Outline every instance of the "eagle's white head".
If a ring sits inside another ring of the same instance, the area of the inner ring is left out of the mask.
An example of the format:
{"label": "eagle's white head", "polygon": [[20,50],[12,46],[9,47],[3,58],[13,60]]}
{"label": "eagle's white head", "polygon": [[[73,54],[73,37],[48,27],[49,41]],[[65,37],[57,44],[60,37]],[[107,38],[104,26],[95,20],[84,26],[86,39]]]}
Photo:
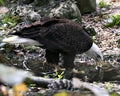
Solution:
{"label": "eagle's white head", "polygon": [[93,43],[91,48],[86,52],[85,53],[92,58],[97,61],[103,61],[103,56],[99,47],[94,43]]}

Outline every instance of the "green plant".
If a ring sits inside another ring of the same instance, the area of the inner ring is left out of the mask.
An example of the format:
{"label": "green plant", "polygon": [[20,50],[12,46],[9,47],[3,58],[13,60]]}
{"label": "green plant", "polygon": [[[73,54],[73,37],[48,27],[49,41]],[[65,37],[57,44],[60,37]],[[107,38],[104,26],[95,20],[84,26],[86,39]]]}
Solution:
{"label": "green plant", "polygon": [[17,22],[18,18],[14,17],[10,17],[10,16],[6,14],[4,17],[4,20],[3,18],[2,23],[12,25],[10,26],[14,26]]}
{"label": "green plant", "polygon": [[100,1],[98,5],[99,5],[100,8],[108,8],[110,6],[103,0],[101,1]]}
{"label": "green plant", "polygon": [[64,78],[63,77],[64,72],[61,72],[59,75],[59,72],[56,72],[56,76],[60,79]]}
{"label": "green plant", "polygon": [[27,49],[30,53],[31,52],[35,51],[39,48],[35,46],[24,46],[26,51]]}
{"label": "green plant", "polygon": [[0,0],[0,5],[4,6],[5,4],[4,0]]}
{"label": "green plant", "polygon": [[3,30],[7,28],[10,28],[16,25],[18,20],[21,20],[19,18],[14,16],[10,16],[7,14],[3,14],[2,19],[0,21],[1,21],[0,24],[0,29]]}
{"label": "green plant", "polygon": [[106,20],[105,28],[106,27],[111,27],[116,26],[120,26],[120,14],[115,14],[111,16]]}
{"label": "green plant", "polygon": [[59,72],[55,70],[55,72],[50,74],[45,75],[44,78],[57,78],[62,79],[64,74],[64,71],[60,72]]}
{"label": "green plant", "polygon": [[115,92],[111,92],[110,95],[111,96],[119,96],[119,94]]}

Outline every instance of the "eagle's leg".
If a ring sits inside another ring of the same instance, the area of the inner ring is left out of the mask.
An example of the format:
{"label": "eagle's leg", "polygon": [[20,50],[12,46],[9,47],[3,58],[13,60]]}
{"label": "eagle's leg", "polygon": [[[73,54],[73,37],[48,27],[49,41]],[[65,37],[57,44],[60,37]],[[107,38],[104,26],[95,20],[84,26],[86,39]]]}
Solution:
{"label": "eagle's leg", "polygon": [[58,69],[58,66],[57,65],[59,61],[59,53],[58,52],[54,52],[46,49],[46,53],[45,58],[46,56],[47,63],[51,64],[56,68]]}
{"label": "eagle's leg", "polygon": [[74,60],[76,53],[64,53],[63,55],[63,59],[64,63],[63,61],[63,67],[67,68],[66,69],[64,78],[65,77],[67,79],[71,79],[73,76],[73,71],[72,71],[74,67]]}
{"label": "eagle's leg", "polygon": [[63,61],[63,66],[67,69],[72,69],[74,66],[74,60],[76,53],[64,53],[63,55],[63,59],[64,63]]}

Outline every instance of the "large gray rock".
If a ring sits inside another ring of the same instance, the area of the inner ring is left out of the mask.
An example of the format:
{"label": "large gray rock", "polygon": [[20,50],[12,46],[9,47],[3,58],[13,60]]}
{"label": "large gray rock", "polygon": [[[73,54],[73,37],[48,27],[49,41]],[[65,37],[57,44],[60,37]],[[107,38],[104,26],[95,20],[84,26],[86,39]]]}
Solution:
{"label": "large gray rock", "polygon": [[[72,0],[73,1],[69,0],[52,0],[46,1],[46,0],[43,2],[40,0],[41,1],[35,0],[33,0],[35,1],[29,4],[29,5],[25,3],[26,4],[22,4],[13,8],[11,8],[13,12],[14,10],[15,15],[18,15],[24,19],[24,21],[37,21],[41,19],[43,17],[56,17],[65,18],[72,19],[76,19],[80,21],[81,21],[81,14],[79,9],[76,4],[76,2]],[[12,13],[11,11],[10,13]],[[41,2],[43,3],[40,3]]]}

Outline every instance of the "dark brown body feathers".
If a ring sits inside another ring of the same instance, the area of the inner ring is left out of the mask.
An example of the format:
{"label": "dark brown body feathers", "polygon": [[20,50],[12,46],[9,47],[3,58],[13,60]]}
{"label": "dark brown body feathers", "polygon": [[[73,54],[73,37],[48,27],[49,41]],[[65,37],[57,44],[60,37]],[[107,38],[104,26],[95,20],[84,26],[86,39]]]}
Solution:
{"label": "dark brown body feathers", "polygon": [[93,41],[90,37],[85,31],[80,24],[74,23],[73,21],[65,19],[58,19],[52,18],[54,19],[50,19],[46,21],[40,22],[40,21],[27,26],[20,31],[18,32],[13,33],[13,35],[17,35],[21,37],[28,38],[30,38],[38,41],[44,45],[45,47],[46,45],[46,49],[52,50],[71,51],[75,51],[79,53],[82,53],[88,50],[92,45]]}

